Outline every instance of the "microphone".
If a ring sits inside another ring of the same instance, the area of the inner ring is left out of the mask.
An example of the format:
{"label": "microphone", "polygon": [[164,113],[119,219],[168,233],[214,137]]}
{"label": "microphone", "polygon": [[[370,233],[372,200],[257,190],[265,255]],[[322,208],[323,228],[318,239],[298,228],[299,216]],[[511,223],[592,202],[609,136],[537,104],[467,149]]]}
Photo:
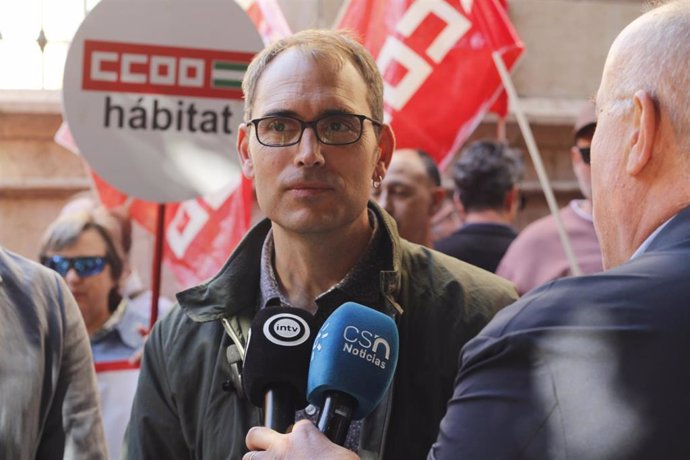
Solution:
{"label": "microphone", "polygon": [[393,378],[398,358],[399,339],[396,324],[390,317],[382,313],[354,302],[348,302],[338,307],[326,321],[317,334],[313,345],[307,385],[307,398],[310,403],[321,408],[318,427],[331,441],[339,445],[344,444],[351,420],[360,420],[370,414],[381,401]]}
{"label": "microphone", "polygon": [[260,310],[254,318],[250,329],[243,369],[243,383],[244,391],[248,398],[255,406],[263,408],[265,426],[285,434],[290,426],[295,423],[295,410],[304,408],[307,404],[305,397],[310,352],[313,341],[312,315],[306,311],[297,308],[285,307],[267,307]]}

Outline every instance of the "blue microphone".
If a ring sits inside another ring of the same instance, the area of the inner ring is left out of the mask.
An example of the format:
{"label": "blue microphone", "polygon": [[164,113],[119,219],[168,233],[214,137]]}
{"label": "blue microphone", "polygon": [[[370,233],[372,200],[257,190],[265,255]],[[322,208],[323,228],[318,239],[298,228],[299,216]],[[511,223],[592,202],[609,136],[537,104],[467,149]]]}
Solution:
{"label": "blue microphone", "polygon": [[317,334],[312,350],[307,386],[307,400],[312,404],[321,408],[318,427],[333,442],[340,445],[344,443],[351,420],[361,419],[370,414],[381,401],[393,378],[398,358],[399,338],[396,324],[390,317],[373,309],[354,302],[347,302],[339,307],[326,321]]}

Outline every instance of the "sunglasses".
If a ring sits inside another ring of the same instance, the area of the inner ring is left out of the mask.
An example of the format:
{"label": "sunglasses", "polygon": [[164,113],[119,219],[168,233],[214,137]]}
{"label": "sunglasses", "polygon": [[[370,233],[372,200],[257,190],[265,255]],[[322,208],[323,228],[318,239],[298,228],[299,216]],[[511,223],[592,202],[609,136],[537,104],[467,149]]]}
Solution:
{"label": "sunglasses", "polygon": [[590,147],[577,147],[579,151],[583,161],[587,164],[590,164]]}
{"label": "sunglasses", "polygon": [[102,272],[106,266],[110,261],[108,257],[95,256],[77,257],[45,256],[41,258],[41,263],[45,266],[59,273],[62,277],[66,276],[69,270],[73,268],[78,276],[82,278],[96,275]]}

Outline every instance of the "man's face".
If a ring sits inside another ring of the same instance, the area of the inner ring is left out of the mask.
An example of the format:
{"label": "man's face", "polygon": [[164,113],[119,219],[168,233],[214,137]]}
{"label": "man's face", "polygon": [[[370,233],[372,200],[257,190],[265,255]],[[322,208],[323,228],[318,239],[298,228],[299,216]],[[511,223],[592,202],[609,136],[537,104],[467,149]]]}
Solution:
{"label": "man's face", "polygon": [[388,171],[379,189],[373,189],[372,196],[378,203],[382,207],[393,216],[397,223],[400,234],[405,239],[420,244],[427,244],[431,219],[436,209],[436,193],[438,189],[428,176],[423,163],[419,156],[414,150],[402,149],[394,152]]}
{"label": "man's face", "polygon": [[579,150],[581,148],[587,148],[591,147],[591,139],[583,137],[576,138],[575,144],[571,150],[571,156],[573,168],[580,189],[584,197],[590,199],[592,195],[591,172],[591,168],[589,164],[585,163]]}
{"label": "man's face", "polygon": [[[238,148],[245,175],[254,179],[257,199],[261,209],[274,224],[290,232],[303,233],[322,233],[349,226],[365,216],[372,178],[384,175],[386,163],[393,148],[392,134],[387,126],[382,126],[380,137],[374,125],[368,119],[364,122],[362,138],[354,144],[340,146],[324,145],[317,140],[313,129],[306,128],[299,144],[285,147],[267,147],[258,142],[253,126],[242,125],[238,138]],[[355,67],[348,61],[340,68],[320,62],[294,48],[283,52],[269,64],[258,82],[252,117],[257,118],[282,114],[309,122],[326,114],[345,113],[372,116],[366,97],[368,89]]]}
{"label": "man's face", "polygon": [[[109,263],[100,273],[84,277],[80,277],[72,267],[65,276],[65,281],[78,304],[89,334],[95,332],[107,319],[111,315],[108,306],[108,297],[111,290],[116,284],[112,277]],[[95,256],[106,256],[106,244],[101,235],[95,230],[90,228],[82,232],[74,244],[59,251],[47,251],[46,256],[78,257]]]}

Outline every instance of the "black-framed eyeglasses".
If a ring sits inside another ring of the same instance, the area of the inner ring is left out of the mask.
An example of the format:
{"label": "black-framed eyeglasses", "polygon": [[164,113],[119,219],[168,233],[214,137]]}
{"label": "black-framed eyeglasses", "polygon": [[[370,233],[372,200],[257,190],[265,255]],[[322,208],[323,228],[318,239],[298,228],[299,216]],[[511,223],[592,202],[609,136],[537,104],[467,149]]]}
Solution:
{"label": "black-framed eyeglasses", "polygon": [[82,278],[96,275],[102,272],[106,266],[110,261],[108,257],[97,256],[75,257],[65,257],[57,256],[47,256],[41,257],[41,263],[45,266],[55,271],[64,278],[72,267],[80,278]]}
{"label": "black-framed eyeglasses", "polygon": [[589,164],[590,164],[590,147],[577,147],[584,163]]}
{"label": "black-framed eyeglasses", "polygon": [[364,121],[368,120],[377,127],[383,124],[365,115],[345,114],[331,114],[323,116],[311,121],[306,121],[287,116],[273,116],[258,118],[245,122],[255,127],[257,139],[262,145],[272,147],[282,147],[291,146],[299,143],[305,129],[310,126],[314,131],[319,142],[328,145],[349,145],[359,141],[363,132]]}

